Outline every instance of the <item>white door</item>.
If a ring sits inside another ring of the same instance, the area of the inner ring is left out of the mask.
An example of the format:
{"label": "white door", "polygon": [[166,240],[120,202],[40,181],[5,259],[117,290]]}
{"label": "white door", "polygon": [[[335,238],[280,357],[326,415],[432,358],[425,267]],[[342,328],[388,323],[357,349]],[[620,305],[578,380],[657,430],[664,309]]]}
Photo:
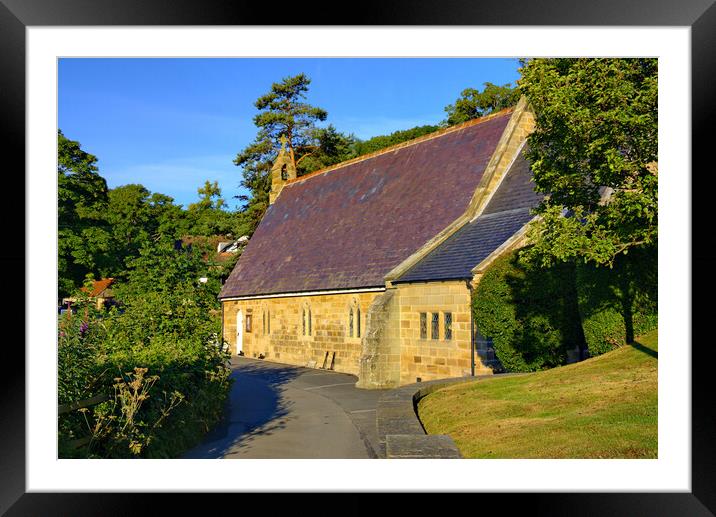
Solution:
{"label": "white door", "polygon": [[243,341],[243,335],[244,321],[243,314],[241,310],[237,311],[236,328],[236,354],[238,355],[242,351]]}

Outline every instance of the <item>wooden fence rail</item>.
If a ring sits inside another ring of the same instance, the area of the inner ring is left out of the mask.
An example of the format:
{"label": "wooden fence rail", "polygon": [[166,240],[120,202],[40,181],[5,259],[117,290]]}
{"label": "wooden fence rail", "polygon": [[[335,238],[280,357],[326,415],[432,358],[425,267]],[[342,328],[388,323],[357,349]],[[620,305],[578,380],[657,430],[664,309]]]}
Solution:
{"label": "wooden fence rail", "polygon": [[98,395],[96,396],[82,400],[66,404],[58,405],[58,415],[60,415],[74,410],[93,406],[108,400],[111,398],[107,395]]}
{"label": "wooden fence rail", "polygon": [[[58,416],[78,409],[90,407],[97,405],[110,399],[110,396],[106,395],[98,395],[96,396],[82,400],[65,404],[58,405]],[[77,439],[67,442],[67,445],[71,448],[78,448],[83,446],[89,444],[92,439],[92,436],[88,436]]]}

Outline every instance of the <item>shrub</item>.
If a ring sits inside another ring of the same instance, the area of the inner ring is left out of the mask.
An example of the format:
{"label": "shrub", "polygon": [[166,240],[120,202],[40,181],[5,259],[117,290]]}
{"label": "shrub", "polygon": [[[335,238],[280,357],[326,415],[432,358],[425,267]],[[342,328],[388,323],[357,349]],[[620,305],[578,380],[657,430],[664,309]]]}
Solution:
{"label": "shrub", "polygon": [[110,395],[110,400],[87,410],[75,411],[60,417],[59,433],[60,443],[91,434],[93,438],[88,448],[78,451],[61,448],[60,457],[83,455],[93,457],[174,457],[199,441],[205,432],[220,419],[230,384],[228,362],[229,356],[215,337],[220,334],[221,322],[212,310],[217,304],[218,281],[212,280],[206,284],[198,283],[198,277],[210,275],[199,255],[160,244],[152,249],[144,249],[129,272],[127,284],[115,287],[115,295],[124,305],[105,312],[80,309],[77,314],[61,321],[59,332],[59,402],[71,402],[101,394]]}
{"label": "shrub", "polygon": [[585,338],[591,356],[597,356],[633,340],[637,336],[658,328],[658,249],[656,245],[645,248],[633,249],[629,254],[618,256],[612,269],[588,264],[580,264],[577,268],[577,286],[579,306]]}
{"label": "shrub", "polygon": [[475,291],[473,301],[473,311],[477,327],[483,335],[492,338],[496,355],[506,370],[516,372],[533,371],[565,364],[568,350],[582,345],[583,341],[574,286],[574,267],[569,264],[560,264],[546,268],[520,261],[519,252],[513,252],[497,260],[485,273]]}

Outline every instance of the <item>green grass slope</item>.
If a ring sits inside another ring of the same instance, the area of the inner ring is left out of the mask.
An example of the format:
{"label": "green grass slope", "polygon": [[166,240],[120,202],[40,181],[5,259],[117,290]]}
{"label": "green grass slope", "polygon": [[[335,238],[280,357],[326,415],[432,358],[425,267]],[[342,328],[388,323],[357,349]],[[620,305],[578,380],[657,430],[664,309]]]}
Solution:
{"label": "green grass slope", "polygon": [[657,330],[636,339],[635,343],[583,362],[539,372],[511,377],[489,379],[442,389],[421,399],[418,409],[420,418],[428,434],[450,434],[465,458],[656,458],[658,453],[657,438],[657,381],[658,345]]}

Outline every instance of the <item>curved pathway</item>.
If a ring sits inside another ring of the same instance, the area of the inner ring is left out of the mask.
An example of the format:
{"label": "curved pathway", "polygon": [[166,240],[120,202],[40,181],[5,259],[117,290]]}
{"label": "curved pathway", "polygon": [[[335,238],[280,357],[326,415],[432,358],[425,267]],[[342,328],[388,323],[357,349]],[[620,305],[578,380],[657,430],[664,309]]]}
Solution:
{"label": "curved pathway", "polygon": [[376,458],[380,453],[376,424],[376,409],[378,400],[385,390],[363,390],[355,387],[357,376],[318,369],[304,368],[242,357],[232,357],[233,382],[224,419],[207,435],[202,443],[185,454],[182,458]]}

